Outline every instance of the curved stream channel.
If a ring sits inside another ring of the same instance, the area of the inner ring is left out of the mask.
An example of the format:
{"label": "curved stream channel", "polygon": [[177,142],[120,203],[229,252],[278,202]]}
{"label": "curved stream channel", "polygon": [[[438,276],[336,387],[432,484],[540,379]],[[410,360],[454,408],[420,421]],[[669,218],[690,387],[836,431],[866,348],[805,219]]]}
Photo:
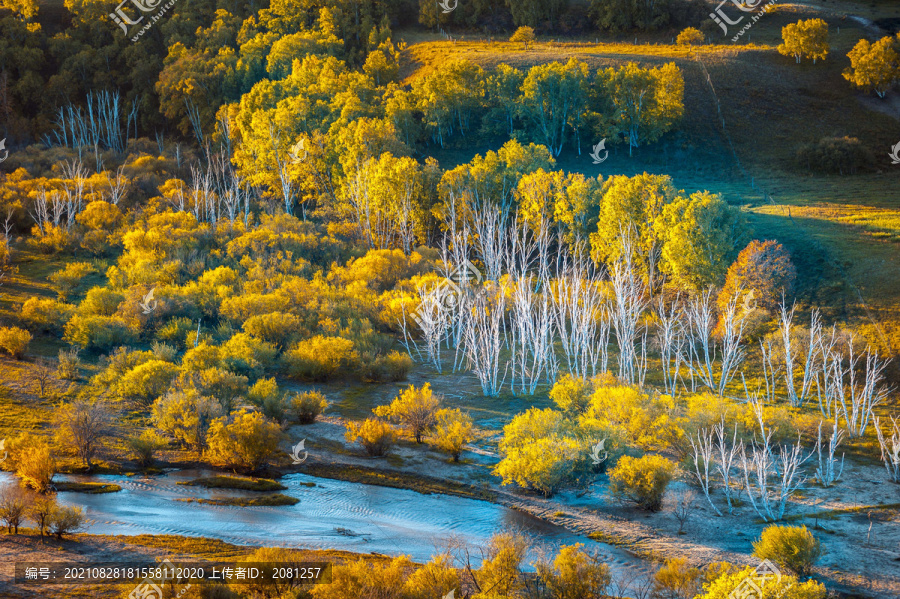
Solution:
{"label": "curved stream channel", "polygon": [[[86,532],[98,534],[168,534],[214,538],[237,544],[317,549],[336,549],[362,553],[375,552],[394,556],[404,554],[419,562],[426,562],[449,542],[465,543],[474,559],[493,533],[516,528],[531,536],[534,543],[552,549],[562,545],[580,542],[590,549],[600,549],[615,574],[623,569],[645,571],[641,561],[623,550],[578,535],[534,517],[489,502],[440,494],[424,495],[414,491],[319,478],[303,474],[289,474],[278,481],[289,488],[281,493],[301,499],[294,506],[260,507],[221,506],[182,501],[178,499],[254,496],[253,492],[204,488],[176,484],[213,473],[197,470],[182,470],[155,476],[83,475],[58,475],[55,480],[113,483],[123,487],[120,492],[95,495],[71,492],[58,492],[59,504],[83,506],[87,521]],[[0,472],[0,487],[14,482],[14,476]]]}

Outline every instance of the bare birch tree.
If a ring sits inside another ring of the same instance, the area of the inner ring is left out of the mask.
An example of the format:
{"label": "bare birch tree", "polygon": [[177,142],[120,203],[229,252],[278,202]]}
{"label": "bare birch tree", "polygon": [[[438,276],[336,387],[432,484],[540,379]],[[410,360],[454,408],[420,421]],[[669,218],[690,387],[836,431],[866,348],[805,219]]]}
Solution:
{"label": "bare birch tree", "polygon": [[900,422],[891,415],[891,429],[890,446],[885,438],[881,428],[879,417],[874,417],[874,424],[881,452],[881,458],[884,463],[891,481],[895,483],[900,483]]}
{"label": "bare birch tree", "polygon": [[692,436],[689,437],[693,452],[694,472],[707,499],[710,505],[718,516],[722,516],[721,512],[713,502],[710,494],[711,482],[711,476],[714,470],[714,454],[713,431],[706,429],[702,429],[696,434],[696,439]]}
{"label": "bare birch tree", "polygon": [[835,421],[825,455],[823,456],[822,420],[819,421],[818,431],[816,447],[816,452],[818,459],[818,464],[816,472],[816,476],[822,486],[827,488],[839,480],[842,474],[844,464],[843,453],[840,462],[840,469],[835,473],[835,467],[837,463],[835,456],[836,450],[842,440],[843,434]]}
{"label": "bare birch tree", "polygon": [[637,340],[642,335],[640,318],[648,303],[646,288],[641,276],[637,272],[632,262],[633,253],[632,249],[633,237],[630,233],[623,233],[623,249],[621,257],[613,264],[611,278],[615,301],[612,313],[612,324],[619,352],[619,378],[630,384],[636,383],[638,372]]}
{"label": "bare birch tree", "polygon": [[505,330],[505,319],[506,297],[505,290],[498,285],[488,284],[480,292],[475,294],[468,306],[470,315],[466,322],[465,335],[465,351],[469,366],[480,381],[484,395],[491,396],[498,395],[503,383],[500,368],[500,356]]}

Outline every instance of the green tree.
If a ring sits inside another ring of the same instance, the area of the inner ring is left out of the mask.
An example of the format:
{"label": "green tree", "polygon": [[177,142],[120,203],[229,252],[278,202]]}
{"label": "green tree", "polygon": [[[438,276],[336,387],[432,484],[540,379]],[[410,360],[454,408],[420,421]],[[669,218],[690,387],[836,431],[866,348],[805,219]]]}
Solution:
{"label": "green tree", "polygon": [[318,335],[300,342],[285,354],[284,359],[287,375],[307,380],[324,381],[333,376],[343,367],[352,363],[356,360],[356,355],[352,341],[339,337],[327,337]]}
{"label": "green tree", "polygon": [[50,446],[44,439],[26,434],[9,441],[7,445],[10,463],[4,465],[13,469],[20,478],[23,485],[31,488],[40,493],[45,493],[50,490],[53,477],[56,473],[57,463],[51,451]]}
{"label": "green tree", "polygon": [[483,108],[485,93],[485,75],[482,68],[466,60],[456,59],[441,63],[435,71],[414,81],[412,86],[417,108],[423,113],[423,121],[433,140],[443,147],[446,140],[457,130],[464,138],[473,127],[473,122]]}
{"label": "green tree", "polygon": [[308,391],[300,393],[296,393],[288,403],[299,424],[311,424],[315,421],[316,417],[325,411],[329,404],[324,394],[318,391]]}
{"label": "green tree", "polygon": [[31,502],[26,511],[27,517],[38,526],[40,535],[42,538],[47,530],[51,515],[57,508],[55,496],[47,494],[48,495],[37,495],[32,498]]}
{"label": "green tree", "polygon": [[817,59],[826,59],[829,50],[828,31],[828,25],[824,20],[818,19],[801,20],[796,23],[786,25],[782,30],[783,43],[778,46],[778,52],[785,56],[794,56],[798,65],[803,57],[812,58],[814,65]]}
{"label": "green tree", "polygon": [[512,15],[514,23],[519,26],[519,30],[523,29],[527,25],[529,30],[532,27],[541,25],[546,22],[550,23],[551,27],[557,22],[560,12],[566,5],[564,0],[506,0],[506,5],[509,9]]}
{"label": "green tree", "polygon": [[385,86],[390,83],[396,82],[399,74],[399,70],[400,50],[394,46],[390,40],[386,40],[376,49],[369,53],[363,66],[364,72],[375,80],[376,85],[381,86]]}
{"label": "green tree", "polygon": [[0,351],[5,352],[15,359],[22,359],[32,338],[32,334],[23,329],[16,327],[2,327],[0,330]]}
{"label": "green tree", "polygon": [[163,360],[151,360],[135,366],[121,377],[116,386],[118,393],[123,397],[139,401],[148,404],[165,393],[179,372],[179,366]]}
{"label": "green tree", "polygon": [[227,414],[231,412],[235,404],[239,399],[247,396],[248,390],[248,380],[246,376],[235,374],[222,368],[209,368],[193,374],[188,378],[190,385],[194,387],[200,395],[214,397],[222,404],[223,412]]}
{"label": "green tree", "polygon": [[84,514],[83,509],[79,506],[58,506],[51,513],[47,523],[49,532],[55,535],[58,540],[62,540],[63,536],[74,532],[80,529],[84,523]]}
{"label": "green tree", "polygon": [[659,221],[665,207],[673,202],[677,194],[668,175],[655,175],[644,173],[635,176],[615,175],[605,181],[602,188],[602,197],[596,231],[590,234],[591,256],[597,264],[604,263],[609,266],[624,258],[623,253],[626,243],[630,242],[633,253],[631,260],[651,287],[655,284],[656,274],[661,259],[664,237]]}
{"label": "green tree", "polygon": [[687,197],[679,197],[664,207],[655,224],[662,233],[664,241],[662,252],[661,270],[667,274],[676,285],[697,291],[720,283],[733,256],[736,245],[742,244],[746,234],[744,220],[738,209],[730,207],[720,196],[707,192],[696,192]]}
{"label": "green tree", "polygon": [[587,86],[589,71],[586,64],[571,58],[565,65],[557,62],[534,66],[529,71],[522,85],[522,112],[535,126],[540,135],[539,139],[550,149],[553,156],[559,156],[566,138],[566,131],[571,127],[577,132],[577,125],[587,108]]}
{"label": "green tree", "polygon": [[900,56],[895,48],[894,37],[884,37],[873,44],[862,38],[847,55],[851,62],[851,66],[843,71],[843,77],[853,85],[863,90],[867,93],[874,92],[882,99],[900,76]]}
{"label": "green tree", "polygon": [[686,559],[682,558],[672,558],[666,560],[665,564],[655,573],[653,580],[653,599],[691,599],[695,597],[700,589],[701,573],[698,568],[690,567]]}
{"label": "green tree", "polygon": [[487,79],[486,84],[488,98],[493,106],[497,108],[505,124],[505,130],[508,135],[512,135],[515,127],[515,120],[520,114],[520,104],[521,90],[526,75],[520,70],[501,62]]}
{"label": "green tree", "polygon": [[591,12],[594,16],[596,26],[601,29],[616,32],[622,32],[636,29],[643,31],[654,31],[669,25],[672,19],[672,15],[676,14],[675,0],[660,0],[650,3],[639,0],[591,0]]}
{"label": "green tree", "polygon": [[138,436],[131,437],[126,440],[126,445],[132,456],[140,466],[146,467],[152,464],[155,452],[167,445],[166,440],[160,436],[153,429],[147,429]]}
{"label": "green tree", "polygon": [[576,377],[570,374],[566,374],[555,382],[549,394],[550,399],[557,405],[557,407],[570,416],[577,416],[584,413],[589,408],[591,395],[593,390],[590,382]]}
{"label": "green tree", "polygon": [[634,148],[657,140],[663,134],[673,128],[683,115],[684,109],[684,80],[680,69],[672,62],[659,67],[645,69],[634,63],[628,63],[618,69],[610,68],[598,74],[598,83],[603,86],[615,109],[613,120],[618,131],[626,135],[629,145],[629,157]]}
{"label": "green tree", "polygon": [[[469,162],[444,172],[438,188],[443,205],[437,207],[436,211],[446,227],[455,218],[459,221],[471,217],[471,212],[481,206],[496,206],[504,213],[515,210],[515,192],[522,177],[539,169],[552,170],[555,161],[546,147],[534,144],[524,146],[516,140],[509,140],[497,152],[489,151],[483,156],[477,155]],[[454,200],[456,212],[451,212]]]}

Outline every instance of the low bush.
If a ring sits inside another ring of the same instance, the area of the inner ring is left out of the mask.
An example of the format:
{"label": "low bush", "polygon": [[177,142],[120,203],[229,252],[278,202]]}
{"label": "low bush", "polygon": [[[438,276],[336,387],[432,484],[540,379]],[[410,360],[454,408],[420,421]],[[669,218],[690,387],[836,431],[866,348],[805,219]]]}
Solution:
{"label": "low bush", "polygon": [[400,423],[410,435],[414,437],[417,443],[421,443],[423,435],[432,428],[435,422],[435,415],[440,406],[440,397],[433,394],[429,383],[425,383],[420,389],[411,385],[389,404],[376,407],[373,411],[376,415]]}
{"label": "low bush", "polygon": [[395,382],[405,380],[413,365],[413,361],[407,354],[396,351],[392,351],[385,355],[381,355],[366,363],[361,365],[361,378],[367,382]]}
{"label": "low bush", "polygon": [[124,346],[132,344],[137,340],[139,331],[131,326],[122,318],[116,316],[88,315],[75,314],[66,324],[64,337],[67,342],[85,349],[110,350],[118,346]]}
{"label": "low bush", "polygon": [[700,591],[701,573],[698,568],[690,567],[686,559],[682,558],[667,559],[664,565],[654,574],[652,595],[652,599],[692,599]]}
{"label": "low bush", "polygon": [[195,333],[197,328],[195,323],[191,319],[184,317],[177,317],[166,322],[157,330],[155,335],[156,339],[173,344],[182,349],[186,347],[185,341],[190,333]]}
{"label": "low bush", "polygon": [[440,409],[435,416],[436,422],[431,438],[432,445],[451,456],[454,462],[458,462],[464,446],[474,439],[474,425],[472,417],[458,409]]}
{"label": "low bush", "polygon": [[286,408],[286,400],[284,395],[277,385],[274,378],[261,378],[248,389],[247,394],[247,398],[250,403],[258,407],[267,418],[280,423],[284,423],[287,419]]}
{"label": "low bush", "polygon": [[65,380],[77,380],[79,373],[79,361],[77,348],[73,348],[69,350],[60,350],[58,356],[58,362],[56,374],[58,378]]}
{"label": "low bush", "polygon": [[42,493],[50,490],[52,480],[56,472],[56,461],[51,452],[50,446],[41,438],[28,435],[22,435],[7,442],[10,465],[21,479],[22,484]]}
{"label": "low bush", "polygon": [[821,583],[811,580],[801,583],[794,577],[784,574],[779,578],[773,578],[767,581],[762,594],[747,595],[743,593],[751,588],[749,584],[758,575],[753,567],[747,567],[737,571],[726,571],[720,576],[704,585],[703,593],[696,596],[696,599],[732,599],[743,596],[759,597],[759,599],[826,599],[826,589]]}
{"label": "low bush", "polygon": [[49,298],[31,297],[23,303],[21,311],[21,319],[27,328],[36,333],[52,333],[61,334],[66,323],[75,311],[75,306]]}
{"label": "low bush", "polygon": [[126,442],[129,452],[135,461],[142,467],[147,467],[153,463],[155,452],[167,445],[166,441],[154,431],[147,429],[139,436],[129,438]]}
{"label": "low bush", "polygon": [[0,330],[0,351],[5,352],[15,359],[22,359],[32,338],[32,334],[23,329],[16,327],[2,327]]}
{"label": "low bush", "polygon": [[632,387],[619,385],[607,386],[598,386],[591,396],[589,406],[583,417],[584,421],[595,421],[602,426],[618,426],[625,430],[630,443],[646,450],[672,447],[679,443],[684,433],[674,416],[675,404],[669,395],[649,394]]}
{"label": "low bush", "polygon": [[374,418],[370,418],[362,423],[348,422],[346,426],[347,430],[345,436],[348,442],[359,442],[370,456],[383,456],[395,441],[396,435],[392,427],[386,422]]}
{"label": "low bush", "polygon": [[356,362],[356,355],[352,341],[339,337],[329,337],[318,335],[298,343],[283,356],[285,370],[287,375],[298,379],[316,381],[326,381],[335,375],[338,371]]}
{"label": "low bush", "polygon": [[50,515],[48,522],[48,526],[49,532],[61,540],[65,534],[69,534],[77,531],[83,526],[84,520],[83,511],[81,507],[71,506],[73,507],[57,507]]}
{"label": "low bush", "polygon": [[223,418],[216,420],[211,426],[209,436],[209,455],[212,462],[224,466],[249,472],[259,470],[277,450],[282,437],[281,428],[275,423],[268,421],[261,413],[242,410],[233,417],[230,423]]}
{"label": "low bush", "polygon": [[308,391],[294,394],[289,401],[290,410],[299,424],[312,424],[318,415],[322,414],[327,408],[329,404],[324,394],[318,391]]}
{"label": "low bush", "polygon": [[91,264],[87,262],[74,262],[69,264],[64,268],[49,276],[49,280],[55,284],[57,288],[58,294],[60,300],[66,300],[74,291],[78,287],[84,284],[84,279],[89,275],[97,272],[96,268]]}
{"label": "low bush", "polygon": [[640,508],[650,511],[657,511],[661,508],[663,499],[666,489],[674,474],[675,464],[669,459],[655,455],[645,455],[639,458],[624,456],[620,458],[616,465],[610,472],[610,490],[613,496],[636,503]]}
{"label": "low bush", "polygon": [[855,174],[869,167],[873,163],[874,159],[871,151],[860,143],[857,138],[849,137],[835,138],[822,138],[817,143],[801,145],[797,152],[796,159],[799,167],[806,167],[809,171],[836,174]]}
{"label": "low bush", "polygon": [[761,559],[768,559],[780,565],[790,569],[801,576],[808,576],[814,563],[820,558],[824,550],[821,544],[805,526],[785,526],[771,525],[764,529],[759,540],[753,544],[755,556]]}

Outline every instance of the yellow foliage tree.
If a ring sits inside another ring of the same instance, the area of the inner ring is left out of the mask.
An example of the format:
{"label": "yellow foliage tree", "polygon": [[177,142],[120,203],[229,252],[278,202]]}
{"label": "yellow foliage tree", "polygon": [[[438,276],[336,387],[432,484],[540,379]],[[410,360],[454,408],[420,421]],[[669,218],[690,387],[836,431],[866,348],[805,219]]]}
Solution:
{"label": "yellow foliage tree", "polygon": [[606,591],[612,580],[609,567],[601,561],[598,554],[590,554],[585,551],[582,543],[561,547],[552,564],[539,562],[535,565],[537,573],[547,587],[552,597],[559,599],[589,599],[606,596]]}
{"label": "yellow foliage tree", "polygon": [[874,92],[882,99],[900,76],[900,58],[895,48],[895,40],[891,37],[884,37],[873,44],[862,38],[847,55],[851,62],[851,66],[843,71],[843,77],[859,88],[868,93]]}
{"label": "yellow foliage tree", "polygon": [[778,52],[785,56],[794,56],[798,65],[803,57],[812,58],[814,65],[817,59],[826,59],[829,50],[828,33],[828,25],[824,20],[818,19],[801,20],[796,23],[786,25],[782,30],[783,43],[778,46]]}
{"label": "yellow foliage tree", "polygon": [[422,436],[434,426],[438,409],[440,405],[440,398],[434,395],[431,389],[430,383],[426,383],[419,389],[411,385],[388,405],[376,407],[373,411],[377,416],[390,419],[401,424],[415,439],[417,443],[421,443]]}
{"label": "yellow foliage tree", "polygon": [[259,470],[277,450],[283,435],[278,424],[269,421],[260,413],[243,409],[233,416],[231,423],[221,417],[212,423],[209,433],[209,456],[212,462],[225,466],[245,471],[252,472]]}
{"label": "yellow foliage tree", "polygon": [[368,418],[363,423],[347,422],[345,437],[348,442],[359,442],[370,456],[383,456],[395,441],[396,435],[390,424],[374,418]]}
{"label": "yellow foliage tree", "polygon": [[474,431],[474,425],[472,417],[458,409],[441,409],[436,412],[436,422],[432,436],[432,444],[439,449],[451,455],[453,461],[457,462],[464,446],[475,438]]}

